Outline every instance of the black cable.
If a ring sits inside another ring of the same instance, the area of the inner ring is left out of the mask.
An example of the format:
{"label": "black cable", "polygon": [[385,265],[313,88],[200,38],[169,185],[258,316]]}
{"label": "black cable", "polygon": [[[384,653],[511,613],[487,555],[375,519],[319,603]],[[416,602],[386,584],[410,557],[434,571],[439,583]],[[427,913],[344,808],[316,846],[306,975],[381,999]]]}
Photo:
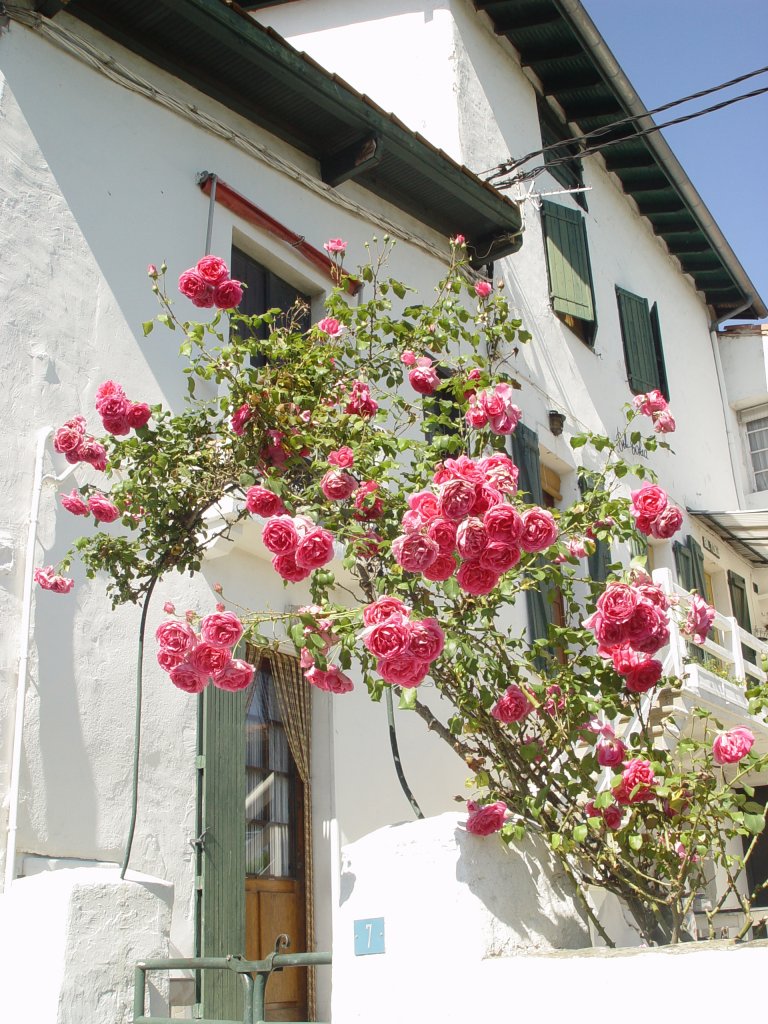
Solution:
{"label": "black cable", "polygon": [[395,726],[392,692],[392,686],[385,686],[385,701],[386,705],[391,749],[397,776],[402,789],[418,819],[423,819],[424,815],[419,806],[409,786],[404,774],[400,757]]}
{"label": "black cable", "polygon": [[[768,93],[768,86],[764,88],[726,100],[697,112],[679,117],[645,129],[637,131],[580,151],[577,155],[556,159],[515,176],[503,182],[497,183],[494,187],[501,189],[512,185],[519,181],[535,178],[541,173],[561,164],[571,163],[573,160],[598,153],[612,146],[634,140],[659,131],[665,128],[687,122],[709,113],[718,111],[743,100],[756,97]],[[571,140],[571,146],[579,140]]]}
{"label": "black cable", "polygon": [[615,128],[653,115],[735,85],[756,76],[768,72],[768,65],[737,77],[728,81],[672,101],[646,111],[641,114],[628,116],[592,130],[577,137],[553,143],[531,152],[520,158],[497,166],[486,180],[491,181],[495,178],[508,173],[535,157],[557,149],[575,145],[609,132]]}

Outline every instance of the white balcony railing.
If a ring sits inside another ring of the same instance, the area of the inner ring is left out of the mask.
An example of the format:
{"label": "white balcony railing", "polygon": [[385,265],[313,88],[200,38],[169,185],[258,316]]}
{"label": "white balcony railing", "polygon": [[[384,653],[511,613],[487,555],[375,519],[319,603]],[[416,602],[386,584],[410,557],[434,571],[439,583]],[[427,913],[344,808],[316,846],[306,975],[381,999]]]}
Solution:
{"label": "white balcony railing", "polygon": [[[757,682],[765,683],[768,677],[762,666],[764,657],[768,657],[768,644],[742,629],[735,618],[716,613],[713,630],[721,643],[709,638],[700,644],[683,635],[678,624],[678,619],[684,621],[689,609],[692,595],[674,582],[670,570],[664,568],[653,571],[653,579],[676,603],[679,614],[670,616],[670,643],[668,653],[660,655],[665,659],[665,669],[682,678],[686,677],[690,668],[689,644],[703,652],[702,659],[696,667],[743,687]],[[745,658],[744,648],[755,652],[755,664]]]}

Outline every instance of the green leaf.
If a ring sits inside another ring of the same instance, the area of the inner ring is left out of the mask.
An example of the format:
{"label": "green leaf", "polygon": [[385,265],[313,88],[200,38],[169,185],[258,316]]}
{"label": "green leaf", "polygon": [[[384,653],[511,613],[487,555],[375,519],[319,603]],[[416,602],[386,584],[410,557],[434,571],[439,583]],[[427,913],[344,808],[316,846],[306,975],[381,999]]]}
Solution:
{"label": "green leaf", "polygon": [[154,321],[150,320],[150,321],[143,322],[142,327],[145,338],[153,329]]}
{"label": "green leaf", "polygon": [[762,833],[765,827],[765,821],[762,814],[744,813],[744,824],[751,834],[758,835]]}
{"label": "green leaf", "polygon": [[578,843],[583,843],[587,837],[588,833],[588,828],[586,824],[580,824],[574,828],[572,833],[574,841]]}
{"label": "green leaf", "polygon": [[643,837],[638,834],[634,834],[629,836],[628,842],[631,849],[637,852],[642,848],[643,842]]}
{"label": "green leaf", "polygon": [[559,833],[554,833],[551,837],[550,841],[552,849],[555,850],[559,849],[562,845],[562,837]]}
{"label": "green leaf", "polygon": [[570,446],[574,449],[580,448],[586,444],[588,439],[586,435],[578,435],[570,438]]}
{"label": "green leaf", "polygon": [[415,687],[409,688],[401,688],[400,693],[400,697],[398,706],[400,710],[413,710],[416,705],[417,696]]}
{"label": "green leaf", "polygon": [[155,319],[160,323],[161,323],[168,327],[172,330],[175,330],[175,325],[171,317],[167,314],[158,314]]}

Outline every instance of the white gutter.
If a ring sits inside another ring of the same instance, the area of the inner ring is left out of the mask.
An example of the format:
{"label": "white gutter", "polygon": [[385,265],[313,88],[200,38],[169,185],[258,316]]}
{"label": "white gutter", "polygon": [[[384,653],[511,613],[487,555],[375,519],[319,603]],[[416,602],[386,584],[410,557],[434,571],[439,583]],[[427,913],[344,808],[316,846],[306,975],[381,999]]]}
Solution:
{"label": "white gutter", "polygon": [[4,892],[8,892],[15,875],[16,845],[20,783],[21,760],[23,741],[26,683],[28,669],[35,555],[41,496],[44,481],[51,480],[59,483],[74,471],[75,465],[71,466],[59,476],[43,476],[43,466],[46,444],[53,431],[52,427],[45,427],[38,435],[31,504],[29,513],[27,542],[24,566],[24,583],[22,599],[22,611],[19,644],[19,662],[16,695],[15,718],[12,745],[10,786],[8,800],[9,806],[8,829],[6,851]]}

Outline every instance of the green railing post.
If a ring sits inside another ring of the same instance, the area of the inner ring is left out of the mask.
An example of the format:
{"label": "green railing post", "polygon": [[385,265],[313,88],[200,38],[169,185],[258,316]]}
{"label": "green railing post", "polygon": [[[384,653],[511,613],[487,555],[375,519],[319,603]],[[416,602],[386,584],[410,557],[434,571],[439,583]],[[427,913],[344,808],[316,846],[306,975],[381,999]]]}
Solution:
{"label": "green railing post", "polygon": [[145,1008],[145,989],[146,975],[144,965],[140,963],[136,966],[134,976],[135,980],[134,997],[134,1019],[139,1018],[144,1016]]}

